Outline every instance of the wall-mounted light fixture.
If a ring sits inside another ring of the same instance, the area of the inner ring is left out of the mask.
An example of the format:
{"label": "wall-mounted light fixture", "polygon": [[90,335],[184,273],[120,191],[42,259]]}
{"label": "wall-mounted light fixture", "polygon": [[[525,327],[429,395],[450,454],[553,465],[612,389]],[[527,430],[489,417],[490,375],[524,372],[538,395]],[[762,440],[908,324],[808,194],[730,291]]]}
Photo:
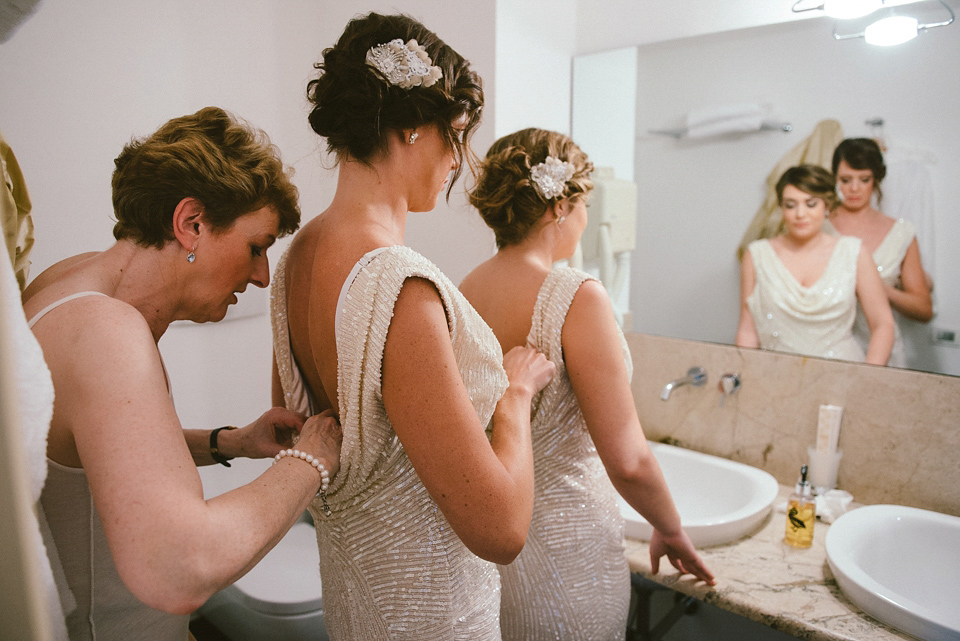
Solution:
{"label": "wall-mounted light fixture", "polygon": [[861,18],[876,13],[878,17],[858,33],[840,34],[834,29],[834,38],[840,40],[863,38],[870,44],[882,46],[890,46],[904,43],[914,38],[922,31],[951,24],[955,19],[954,11],[942,0],[936,0],[946,11],[949,17],[937,22],[920,23],[918,18],[906,14],[903,9],[898,9],[893,5],[901,5],[905,3],[888,0],[822,0],[819,5],[812,5],[806,0],[797,0],[791,9],[795,13],[819,10],[831,17],[841,20]]}

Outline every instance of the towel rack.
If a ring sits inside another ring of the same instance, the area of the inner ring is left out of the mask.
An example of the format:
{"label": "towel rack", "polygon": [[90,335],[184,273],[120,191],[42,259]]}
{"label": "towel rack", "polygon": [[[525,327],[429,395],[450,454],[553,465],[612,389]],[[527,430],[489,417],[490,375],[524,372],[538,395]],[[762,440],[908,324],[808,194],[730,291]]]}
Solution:
{"label": "towel rack", "polygon": [[[794,129],[790,122],[768,121],[763,121],[758,131],[781,131],[785,133],[790,132]],[[682,127],[680,128],[653,130],[648,130],[648,134],[666,136],[678,139],[683,138],[687,132],[687,128]],[[755,133],[753,132],[737,132],[740,133]]]}

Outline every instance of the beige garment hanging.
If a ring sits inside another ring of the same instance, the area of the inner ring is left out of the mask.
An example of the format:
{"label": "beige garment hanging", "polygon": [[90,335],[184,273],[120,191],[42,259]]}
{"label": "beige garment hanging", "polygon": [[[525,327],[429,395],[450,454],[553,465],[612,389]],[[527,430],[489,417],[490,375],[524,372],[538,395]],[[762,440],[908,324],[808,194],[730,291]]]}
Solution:
{"label": "beige garment hanging", "polygon": [[776,185],[783,173],[791,167],[803,164],[812,164],[819,165],[830,171],[833,153],[836,147],[844,138],[841,125],[837,120],[827,119],[819,122],[814,128],[812,134],[789,151],[775,166],[766,179],[766,196],[764,202],[758,210],[743,236],[737,251],[738,260],[742,259],[743,254],[750,243],[756,240],[775,236],[781,232],[782,214],[777,201]]}
{"label": "beige garment hanging", "polygon": [[0,196],[0,223],[3,229],[4,240],[20,290],[25,289],[30,263],[28,256],[34,244],[34,225],[30,215],[31,204],[24,179],[12,150],[0,132],[0,165],[4,182],[4,186]]}

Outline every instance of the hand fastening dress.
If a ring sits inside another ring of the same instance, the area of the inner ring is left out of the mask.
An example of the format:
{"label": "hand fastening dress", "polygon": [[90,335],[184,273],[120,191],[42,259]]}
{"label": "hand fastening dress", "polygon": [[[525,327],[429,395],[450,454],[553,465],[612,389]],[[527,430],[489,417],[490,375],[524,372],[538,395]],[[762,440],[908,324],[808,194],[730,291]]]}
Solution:
{"label": "hand fastening dress", "polygon": [[857,306],[856,285],[857,263],[861,242],[857,237],[840,236],[824,272],[815,284],[808,287],[802,286],[782,263],[768,240],[756,240],[748,246],[754,265],[756,277],[754,289],[746,300],[756,328],[761,348],[812,356],[861,362],[865,361],[865,353],[853,337],[852,330]]}
{"label": "hand fastening dress", "polygon": [[[337,326],[338,395],[343,438],[340,467],[326,495],[333,514],[326,516],[316,499],[310,509],[317,529],[326,624],[331,640],[407,639],[420,641],[499,640],[500,581],[497,566],[472,554],[456,535],[418,477],[386,415],[381,394],[381,365],[387,334],[399,291],[407,278],[420,277],[435,283],[445,308],[454,351],[463,381],[482,425],[487,426],[508,383],[502,364],[502,350],[490,329],[452,283],[428,259],[405,247],[393,246],[372,257],[344,285],[342,316]],[[271,301],[275,351],[288,408],[297,409],[308,407],[307,391],[291,353],[286,316],[285,262],[282,258],[275,275]]]}
{"label": "hand fastening dress", "polygon": [[[871,256],[885,286],[901,288],[901,267],[907,251],[915,236],[915,228],[911,223],[903,219],[898,219]],[[897,310],[892,310],[894,315],[894,343],[887,365],[902,368],[907,366],[902,333],[899,324],[901,317]],[[853,328],[853,334],[862,348],[866,350],[870,337],[869,325],[859,304]]]}
{"label": "hand fastening dress", "polygon": [[[589,275],[573,268],[554,269],[543,282],[535,305],[528,343],[542,352],[558,366],[554,377],[535,402],[536,413],[531,426],[535,466],[535,497],[533,519],[523,551],[511,565],[500,566],[503,588],[501,612],[503,639],[510,641],[562,640],[567,641],[604,641],[624,638],[630,597],[629,570],[623,547],[623,522],[614,491],[592,440],[569,379],[563,359],[561,333],[565,319],[576,292]],[[622,333],[621,344],[628,373],[632,372],[632,361]]]}

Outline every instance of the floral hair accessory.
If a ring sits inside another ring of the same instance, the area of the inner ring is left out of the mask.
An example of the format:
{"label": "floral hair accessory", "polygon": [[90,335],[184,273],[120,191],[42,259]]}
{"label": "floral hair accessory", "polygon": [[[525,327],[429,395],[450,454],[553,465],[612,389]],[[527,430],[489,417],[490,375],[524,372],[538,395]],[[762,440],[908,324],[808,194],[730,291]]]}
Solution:
{"label": "floral hair accessory", "polygon": [[536,165],[531,168],[531,179],[537,186],[541,194],[548,200],[563,195],[566,183],[574,175],[575,169],[573,165],[566,161],[562,161],[549,155],[545,161]]}
{"label": "floral hair accessory", "polygon": [[371,47],[366,54],[366,63],[383,73],[390,84],[406,89],[418,86],[429,87],[442,77],[442,70],[437,66],[433,66],[432,62],[424,47],[420,46],[414,38],[405,43],[398,38],[389,42]]}

